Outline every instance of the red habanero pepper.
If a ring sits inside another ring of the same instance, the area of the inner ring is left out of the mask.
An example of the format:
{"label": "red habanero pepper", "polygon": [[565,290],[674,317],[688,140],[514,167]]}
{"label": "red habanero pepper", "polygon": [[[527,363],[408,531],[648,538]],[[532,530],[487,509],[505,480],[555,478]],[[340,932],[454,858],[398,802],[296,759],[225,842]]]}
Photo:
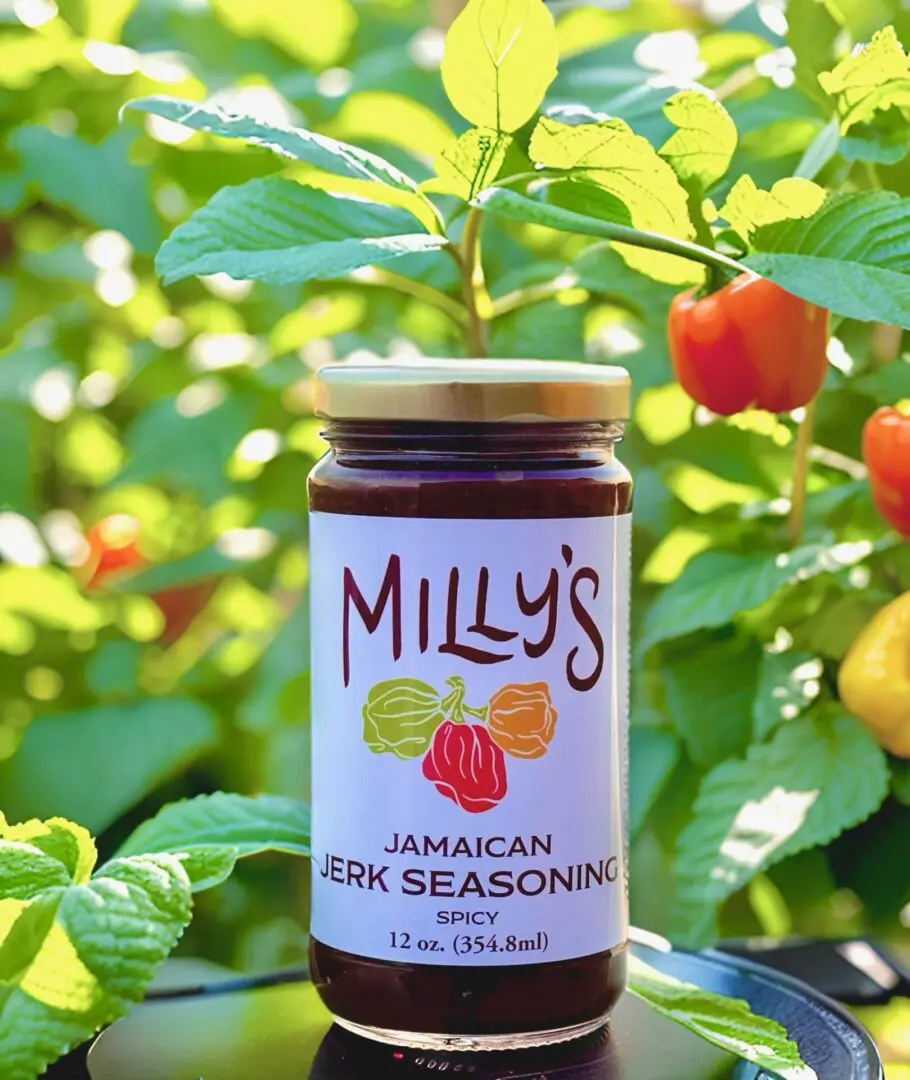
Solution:
{"label": "red habanero pepper", "polygon": [[821,389],[827,370],[828,311],[789,293],[773,282],[746,272],[715,292],[699,298],[694,288],[676,296],[671,305],[668,326],[670,353],[679,384],[698,404],[727,417],[752,406],[772,412],[786,412],[807,405]]}
{"label": "red habanero pepper", "polygon": [[863,457],[868,469],[872,497],[881,515],[903,536],[910,538],[910,404],[893,407],[881,407],[866,422],[863,433]]}

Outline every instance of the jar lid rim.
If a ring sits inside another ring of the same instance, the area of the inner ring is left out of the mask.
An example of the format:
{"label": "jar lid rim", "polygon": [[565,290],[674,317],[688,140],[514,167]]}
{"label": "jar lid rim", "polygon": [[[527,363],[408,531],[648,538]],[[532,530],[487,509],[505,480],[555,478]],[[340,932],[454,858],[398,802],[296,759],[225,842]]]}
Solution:
{"label": "jar lid rim", "polygon": [[628,419],[632,379],[623,367],[567,361],[500,359],[467,360],[422,358],[412,361],[341,362],[323,367],[316,373],[315,414],[328,419],[370,419],[465,422],[603,421]]}

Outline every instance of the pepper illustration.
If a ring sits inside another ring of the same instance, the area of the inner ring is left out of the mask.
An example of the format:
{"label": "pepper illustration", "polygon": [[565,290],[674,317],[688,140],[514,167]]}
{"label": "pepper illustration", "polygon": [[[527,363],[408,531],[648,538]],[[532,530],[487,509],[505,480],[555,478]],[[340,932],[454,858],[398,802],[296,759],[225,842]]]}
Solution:
{"label": "pepper illustration", "polygon": [[880,609],[855,640],[838,670],[838,686],[843,704],[870,728],[882,746],[897,757],[910,758],[910,591]]}
{"label": "pepper illustration", "polygon": [[903,404],[896,407],[881,407],[866,422],[863,434],[863,456],[869,471],[869,481],[874,502],[882,516],[903,536],[910,538],[910,406]]}
{"label": "pepper illustration", "polygon": [[487,723],[493,740],[505,751],[515,757],[532,759],[544,756],[554,735],[557,715],[551,699],[548,684],[541,682],[525,684],[508,684],[496,691],[490,699]]}
{"label": "pepper illustration", "polygon": [[827,370],[828,311],[789,293],[773,282],[748,272],[707,296],[698,297],[693,289],[677,295],[671,306],[668,325],[670,352],[677,379],[689,396],[718,415],[729,416],[752,406],[772,412],[783,412],[807,405],[821,389]]}
{"label": "pepper illustration", "polygon": [[374,753],[389,752],[404,760],[420,756],[427,751],[434,733],[446,717],[442,699],[433,687],[417,679],[400,678],[379,682],[370,689],[363,710],[363,739]]}
{"label": "pepper illustration", "polygon": [[507,782],[505,758],[502,750],[495,744],[486,728],[479,724],[447,720],[436,731],[430,749],[423,762],[423,775],[433,783],[441,794],[453,800],[461,809],[474,813],[488,811],[497,805],[507,793]]}

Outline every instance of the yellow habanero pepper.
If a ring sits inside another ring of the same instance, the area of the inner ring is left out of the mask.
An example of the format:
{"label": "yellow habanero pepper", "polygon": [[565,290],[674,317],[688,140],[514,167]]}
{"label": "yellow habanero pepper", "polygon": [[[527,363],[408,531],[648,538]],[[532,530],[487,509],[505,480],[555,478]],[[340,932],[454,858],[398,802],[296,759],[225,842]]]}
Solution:
{"label": "yellow habanero pepper", "polygon": [[882,746],[896,756],[910,759],[910,591],[881,609],[855,639],[839,669],[838,682],[841,699],[848,710],[864,722],[873,732]]}

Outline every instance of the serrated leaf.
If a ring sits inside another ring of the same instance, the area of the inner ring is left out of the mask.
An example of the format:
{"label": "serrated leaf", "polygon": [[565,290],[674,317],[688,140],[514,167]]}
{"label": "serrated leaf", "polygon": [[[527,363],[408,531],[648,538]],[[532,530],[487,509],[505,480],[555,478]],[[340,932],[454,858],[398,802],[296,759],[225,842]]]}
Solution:
{"label": "serrated leaf", "polygon": [[708,551],[691,560],[678,578],[665,588],[645,614],[639,647],[646,649],[661,641],[679,637],[696,630],[726,625],[738,614],[758,607],[788,582],[808,577],[839,565],[836,560],[831,563],[829,550],[817,545],[810,545],[780,554],[739,555],[726,552]]}
{"label": "serrated leaf", "polygon": [[684,185],[696,184],[703,192],[725,175],[737,145],[737,130],[734,122],[722,104],[698,91],[686,90],[675,95],[664,105],[664,114],[677,129],[664,144],[659,151],[661,157],[668,162]]}
{"label": "serrated leaf", "polygon": [[34,819],[20,824],[0,826],[0,840],[29,845],[60,862],[64,867],[71,881],[76,884],[82,884],[89,879],[97,861],[97,853],[93,839],[88,830],[64,818],[57,817],[45,821]]}
{"label": "serrated leaf", "polygon": [[17,752],[0,769],[4,808],[11,816],[24,819],[55,814],[82,821],[97,832],[113,823],[120,815],[156,788],[164,779],[211,748],[217,740],[217,722],[211,710],[200,702],[175,696],[149,698],[142,701],[94,707],[35,718],[24,733]]}
{"label": "serrated leaf", "polygon": [[512,133],[533,117],[557,72],[558,40],[553,17],[542,0],[470,0],[448,31],[441,68],[442,80],[449,99],[457,111],[474,126]]}
{"label": "serrated leaf", "polygon": [[512,141],[510,136],[489,128],[474,128],[464,133],[450,146],[443,150],[436,164],[438,174],[451,180],[451,192],[469,202],[478,192],[491,185],[498,175]]}
{"label": "serrated leaf", "polygon": [[743,261],[748,267],[780,284],[785,289],[845,317],[910,327],[910,199],[903,199],[890,192],[874,191],[830,197],[816,213],[804,220],[783,221],[757,229],[752,238],[753,253]]}
{"label": "serrated leaf", "polygon": [[194,847],[188,851],[177,853],[190,881],[193,892],[199,892],[215,887],[225,881],[233,872],[237,859],[240,855],[239,849],[222,845],[208,845]]}
{"label": "serrated leaf", "polygon": [[887,758],[871,734],[858,720],[838,710],[807,715],[779,728],[769,743],[752,745],[743,761],[726,761],[706,776],[694,806],[694,816],[679,838],[676,862],[676,926],[686,944],[703,944],[705,927],[713,918],[716,907],[756,875],[782,859],[810,847],[823,845],[872,814],[884,800],[888,789]]}
{"label": "serrated leaf", "polygon": [[[533,161],[551,170],[559,170],[569,178],[598,186],[613,196],[626,208],[634,227],[687,240],[694,235],[688,212],[687,195],[669,164],[661,158],[646,139],[635,134],[623,120],[611,119],[598,123],[568,124],[544,115],[532,134],[529,153]],[[624,245],[618,248],[629,265],[658,279],[675,283],[692,281],[693,271],[691,264],[674,256]]]}
{"label": "serrated leaf", "polygon": [[758,685],[752,705],[753,735],[756,742],[761,742],[773,731],[782,724],[793,720],[809,707],[818,696],[819,682],[823,669],[821,660],[809,653],[801,652],[770,653],[763,652]]}
{"label": "serrated leaf", "polygon": [[756,229],[762,226],[785,220],[811,217],[822,205],[826,195],[825,189],[809,180],[798,178],[786,178],[775,183],[769,191],[760,190],[748,175],[739,178],[731,190],[719,213],[744,240],[749,240]]}
{"label": "serrated leaf", "polygon": [[310,825],[308,808],[297,800],[276,796],[262,796],[251,798],[233,794],[217,793],[167,805],[153,818],[139,826],[127,839],[118,851],[118,856],[150,852],[192,853],[196,848],[229,847],[242,857],[270,850],[305,856],[309,854]]}
{"label": "serrated leaf", "polygon": [[28,843],[0,839],[0,900],[27,901],[49,888],[68,886],[71,882],[71,877],[65,866],[54,857]]}
{"label": "serrated leaf", "polygon": [[16,939],[6,956],[10,968],[16,968],[0,996],[0,1058],[4,1080],[33,1080],[48,1065],[99,1028],[125,1014],[130,1004],[140,1000],[159,967],[175,946],[191,916],[190,884],[179,860],[169,855],[152,855],[111,862],[86,883],[49,889],[9,922],[0,900],[0,916]]}
{"label": "serrated leaf", "polygon": [[283,156],[307,163],[327,172],[357,180],[377,182],[406,191],[417,191],[417,182],[379,156],[349,144],[300,128],[278,125],[259,120],[252,116],[232,113],[215,103],[199,103],[163,96],[153,96],[128,102],[125,108],[153,114],[195,130],[259,145]]}
{"label": "serrated leaf", "polygon": [[906,119],[910,120],[910,56],[905,54],[894,27],[889,25],[875,33],[870,42],[846,58],[831,71],[819,74],[818,79],[823,89],[834,98],[842,134],[846,134],[855,124],[873,121],[877,112],[894,107],[900,110]]}
{"label": "serrated leaf", "polygon": [[209,203],[176,228],[157,253],[156,268],[166,284],[197,274],[226,273],[237,279],[256,279],[272,284],[289,284],[315,279],[341,277],[364,266],[386,262],[407,254],[435,252],[448,242],[444,237],[415,232],[416,221],[406,212],[393,206],[330,193],[275,176],[220,190]]}
{"label": "serrated leaf", "polygon": [[817,1074],[802,1061],[798,1045],[789,1039],[786,1029],[773,1020],[755,1014],[746,1002],[711,992],[667,975],[633,955],[630,959],[629,991],[649,1005],[652,1009],[718,1047],[773,1073],[782,1080],[817,1080]]}

